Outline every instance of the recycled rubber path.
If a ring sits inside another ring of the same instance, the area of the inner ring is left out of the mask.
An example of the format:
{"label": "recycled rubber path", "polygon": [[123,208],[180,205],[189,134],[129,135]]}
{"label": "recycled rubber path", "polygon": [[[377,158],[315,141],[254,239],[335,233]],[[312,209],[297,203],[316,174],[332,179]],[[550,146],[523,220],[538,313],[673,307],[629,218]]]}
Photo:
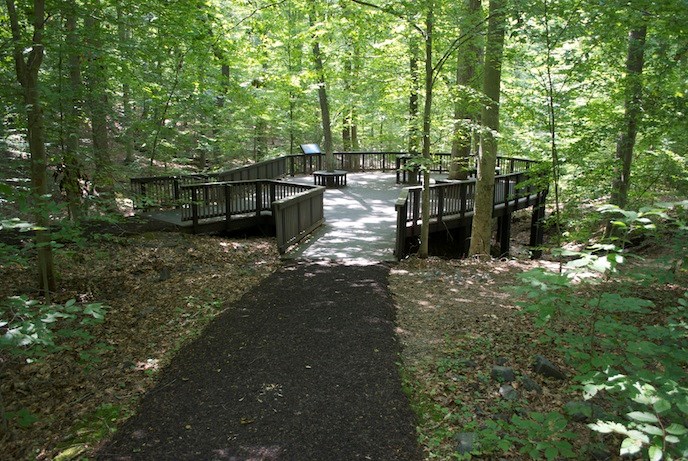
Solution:
{"label": "recycled rubber path", "polygon": [[383,265],[354,266],[300,261],[286,265],[214,320],[198,339],[182,348],[163,373],[157,386],[144,397],[137,414],[127,421],[110,442],[99,451],[98,460],[416,460],[422,457],[416,441],[414,418],[402,388],[396,364],[400,347],[394,333],[394,307],[386,282],[389,269]]}

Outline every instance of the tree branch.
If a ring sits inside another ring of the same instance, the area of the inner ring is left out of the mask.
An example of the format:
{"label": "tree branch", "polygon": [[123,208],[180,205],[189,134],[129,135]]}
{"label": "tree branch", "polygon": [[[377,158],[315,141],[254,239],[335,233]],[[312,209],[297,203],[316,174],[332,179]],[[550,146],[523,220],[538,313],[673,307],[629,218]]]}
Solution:
{"label": "tree branch", "polygon": [[427,40],[427,32],[420,27],[403,14],[391,9],[362,0],[350,0],[354,3],[371,8],[376,9],[390,15],[409,23],[409,25],[422,35]]}

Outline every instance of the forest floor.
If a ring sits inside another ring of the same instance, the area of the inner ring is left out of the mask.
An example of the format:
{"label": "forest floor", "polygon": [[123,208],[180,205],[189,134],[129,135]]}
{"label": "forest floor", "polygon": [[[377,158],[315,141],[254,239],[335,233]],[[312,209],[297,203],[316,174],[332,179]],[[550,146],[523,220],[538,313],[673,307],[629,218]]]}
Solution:
{"label": "forest floor", "polygon": [[[0,438],[0,459],[58,459],[62,461],[88,456],[99,442],[113,433],[117,425],[132,414],[141,397],[159,380],[160,372],[184,343],[195,337],[216,316],[281,266],[272,238],[256,238],[244,240],[161,232],[132,235],[115,227],[106,233],[95,233],[77,245],[68,245],[57,253],[60,289],[56,301],[102,302],[110,307],[104,323],[91,330],[99,353],[87,360],[79,359],[80,346],[28,365],[18,358],[1,356],[0,391],[7,411],[27,410],[31,417],[23,429],[13,420],[11,431]],[[570,381],[553,381],[530,373],[533,356],[541,353],[568,373],[572,372],[552,345],[539,341],[543,334],[521,310],[518,297],[506,289],[518,283],[517,274],[536,267],[557,267],[552,262],[521,259],[479,261],[410,258],[392,267],[388,284],[398,306],[396,332],[403,345],[402,361],[403,379],[418,416],[419,439],[428,459],[454,459],[457,446],[464,443],[455,436],[492,418],[506,418],[529,411],[560,411],[567,402],[581,399]],[[17,264],[0,267],[0,293],[4,296],[35,293],[33,272]],[[496,363],[514,368],[518,379],[512,384],[519,397],[513,401],[500,394],[500,384],[491,379],[491,369]],[[682,284],[649,291],[648,296],[675,300],[686,285]],[[587,443],[596,437],[580,422],[572,422],[572,427]],[[496,459],[531,459],[511,449]],[[526,375],[542,389],[529,392],[522,386]]]}
{"label": "forest floor", "polygon": [[[473,458],[503,460],[544,458],[544,447],[536,457],[520,452],[523,443],[556,442],[560,436],[571,442],[577,460],[619,460],[620,436],[598,434],[590,430],[586,424],[597,421],[598,409],[607,410],[605,400],[595,399],[594,414],[590,414],[590,404],[583,405],[582,390],[573,377],[577,371],[567,363],[561,348],[555,344],[556,337],[545,333],[549,327],[561,333],[578,332],[584,339],[588,327],[563,320],[550,327],[538,326],[533,316],[523,312],[528,298],[512,289],[527,284],[518,276],[539,267],[557,273],[559,265],[556,261],[518,259],[486,260],[472,259],[454,260],[409,258],[391,269],[390,289],[394,294],[397,307],[397,332],[403,344],[403,368],[405,387],[417,416],[419,438],[427,459],[457,459],[457,453],[492,446],[487,454]],[[670,283],[646,285],[604,282],[591,289],[634,296],[654,302],[653,311],[644,321],[657,322],[664,317],[662,312],[675,306],[688,289],[688,278],[685,271]],[[527,418],[533,412],[543,414],[561,413],[567,425],[555,430],[546,423],[517,428],[513,423],[513,416]],[[660,247],[650,245],[635,263],[649,272],[661,265],[666,255]],[[537,355],[544,356],[566,375],[565,380],[544,377],[534,372],[533,365]],[[515,376],[511,390],[505,391],[505,383],[493,375],[494,366],[504,366],[512,369]],[[486,441],[487,427],[510,428],[510,434],[503,430],[492,431],[494,438]],[[634,292],[624,293],[632,285]],[[504,441],[511,437],[511,446]]]}
{"label": "forest floor", "polygon": [[[78,244],[69,244],[57,251],[55,264],[59,275],[59,291],[53,301],[63,303],[75,298],[78,302],[99,302],[108,306],[105,322],[90,329],[93,340],[31,364],[18,357],[0,356],[0,390],[7,412],[25,411],[22,428],[17,419],[11,422],[10,431],[0,434],[0,459],[76,459],[101,438],[109,436],[118,422],[130,415],[137,401],[157,380],[158,373],[182,345],[195,336],[221,311],[276,270],[280,262],[273,238],[234,239],[206,236],[195,236],[170,232],[147,232],[144,224],[129,226],[115,225],[89,236]],[[0,268],[0,292],[3,297],[36,293],[33,266],[11,264]],[[80,357],[80,353],[95,348],[98,353]]]}

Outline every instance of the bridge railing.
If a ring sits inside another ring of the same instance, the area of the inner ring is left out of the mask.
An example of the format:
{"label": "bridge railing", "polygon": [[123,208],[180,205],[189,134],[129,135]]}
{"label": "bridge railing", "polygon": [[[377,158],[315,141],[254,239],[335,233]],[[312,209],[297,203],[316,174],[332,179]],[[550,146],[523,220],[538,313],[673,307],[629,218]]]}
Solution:
{"label": "bridge railing", "polygon": [[272,202],[272,213],[275,224],[278,250],[281,254],[285,253],[289,247],[297,243],[312,232],[324,222],[324,187],[309,186],[311,189]]}
{"label": "bridge railing", "polygon": [[259,217],[270,215],[275,224],[279,251],[283,253],[288,248],[323,223],[323,210],[324,188],[320,187],[269,180],[254,180],[250,181],[224,181],[183,185],[180,189],[181,222],[191,222],[195,230],[204,219],[223,218],[226,223],[234,219],[244,219],[251,216]]}
{"label": "bridge railing", "polygon": [[[178,207],[184,199],[181,195],[181,186],[189,184],[216,181],[239,181],[265,179],[277,179],[288,175],[311,174],[315,171],[324,169],[324,154],[298,154],[275,158],[217,173],[204,173],[184,175],[131,178],[131,184],[136,208],[159,207]],[[349,171],[395,171],[397,167],[397,157],[408,155],[404,152],[382,151],[380,152],[334,152],[335,167]],[[535,162],[526,159],[497,157],[497,169],[503,174],[528,170]],[[430,172],[445,173],[449,171],[451,160],[451,153],[437,153],[433,155],[434,162]],[[475,159],[470,156],[468,168],[475,168]]]}
{"label": "bridge railing", "polygon": [[[536,181],[534,165],[539,162],[522,159],[501,158],[498,167],[510,173],[495,176],[493,217],[502,216],[517,210],[544,203],[544,197],[547,193],[546,187]],[[430,221],[436,226],[442,224],[444,220],[464,220],[473,216],[475,204],[476,178],[457,181],[445,181],[430,186]],[[401,193],[395,205],[397,217],[395,253],[399,259],[405,254],[406,239],[411,236],[420,235],[421,217],[421,202],[422,186],[408,187]]]}

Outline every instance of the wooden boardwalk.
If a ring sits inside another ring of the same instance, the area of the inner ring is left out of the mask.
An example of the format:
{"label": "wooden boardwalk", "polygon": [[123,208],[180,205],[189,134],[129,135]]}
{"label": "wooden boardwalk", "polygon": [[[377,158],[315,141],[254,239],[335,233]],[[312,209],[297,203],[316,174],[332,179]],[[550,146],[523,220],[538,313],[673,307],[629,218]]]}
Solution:
{"label": "wooden boardwalk", "polygon": [[[195,232],[222,232],[260,225],[275,227],[279,251],[283,253],[326,222],[308,246],[292,254],[311,259],[378,261],[403,258],[417,247],[421,224],[421,187],[404,187],[399,181],[396,166],[404,156],[400,153],[338,153],[338,167],[349,167],[349,186],[334,190],[313,186],[311,174],[322,166],[322,157],[309,155],[282,157],[235,170],[206,176],[139,178],[132,180],[132,188],[137,194],[139,203],[154,203],[160,208],[174,206],[176,210],[165,210],[147,213],[152,218],[177,225],[180,229]],[[496,175],[493,215],[497,220],[497,240],[500,254],[509,254],[512,215],[515,211],[532,207],[530,246],[537,247],[543,242],[542,224],[547,188],[540,179],[544,174],[537,169],[538,162],[499,157],[497,165],[501,174]],[[476,180],[446,181],[449,157],[442,153],[433,171],[434,183],[430,188],[430,215],[431,245],[437,235],[446,233],[457,246],[453,255],[467,252],[474,202]]]}

